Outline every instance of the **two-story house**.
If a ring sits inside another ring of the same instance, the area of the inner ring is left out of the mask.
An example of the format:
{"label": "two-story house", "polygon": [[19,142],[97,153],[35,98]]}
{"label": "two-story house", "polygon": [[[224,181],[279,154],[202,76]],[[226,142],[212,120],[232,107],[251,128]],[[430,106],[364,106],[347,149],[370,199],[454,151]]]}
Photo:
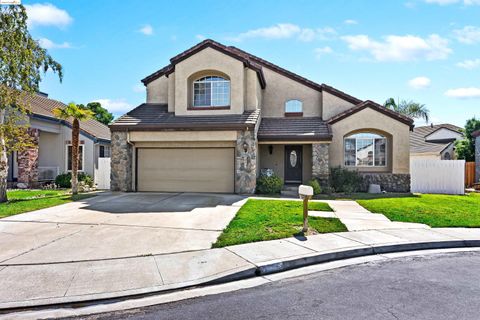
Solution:
{"label": "two-story house", "polygon": [[369,181],[381,184],[384,189],[394,191],[408,191],[410,187],[409,162],[409,135],[414,122],[409,118],[389,110],[369,100],[363,101],[324,84],[318,84],[235,47],[226,46],[212,40],[206,40],[170,59],[170,64],[141,80],[147,88],[147,101],[118,119],[110,126],[112,133],[111,189],[123,191],[144,191],[254,193],[257,179],[262,169],[271,169],[287,183],[302,183],[314,178],[326,180],[332,167],[347,167],[361,172]]}

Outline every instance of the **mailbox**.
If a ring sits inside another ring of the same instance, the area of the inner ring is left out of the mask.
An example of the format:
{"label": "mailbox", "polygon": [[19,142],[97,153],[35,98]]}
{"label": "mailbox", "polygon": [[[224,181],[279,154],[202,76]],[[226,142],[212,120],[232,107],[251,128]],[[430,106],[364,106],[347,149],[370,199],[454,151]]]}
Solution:
{"label": "mailbox", "polygon": [[303,228],[302,230],[305,234],[308,230],[308,201],[312,198],[313,194],[313,190],[312,186],[300,185],[298,191],[300,198],[303,199]]}

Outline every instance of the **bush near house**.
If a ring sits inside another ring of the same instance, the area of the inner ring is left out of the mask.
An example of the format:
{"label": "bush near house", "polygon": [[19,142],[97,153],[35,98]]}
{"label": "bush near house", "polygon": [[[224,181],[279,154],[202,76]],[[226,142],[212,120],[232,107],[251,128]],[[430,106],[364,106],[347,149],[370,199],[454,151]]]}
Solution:
{"label": "bush near house", "polygon": [[[63,188],[71,188],[71,173],[65,173],[57,176],[55,180],[55,183],[58,187]],[[82,182],[89,187],[93,187],[94,182],[92,177],[85,173],[79,173],[78,175],[78,179],[79,183]]]}
{"label": "bush near house", "polygon": [[283,181],[280,177],[274,174],[270,176],[264,175],[260,176],[257,180],[256,192],[259,194],[280,194],[281,191],[283,187],[284,182]]}
{"label": "bush near house", "polygon": [[357,171],[347,169],[341,167],[331,168],[330,180],[330,184],[334,192],[344,192],[350,194],[358,191],[360,188],[362,182],[362,178]]}
{"label": "bush near house", "polygon": [[313,179],[309,181],[308,184],[310,186],[314,189],[313,190],[314,195],[318,195],[318,194],[322,193],[322,189],[318,181],[319,180]]}

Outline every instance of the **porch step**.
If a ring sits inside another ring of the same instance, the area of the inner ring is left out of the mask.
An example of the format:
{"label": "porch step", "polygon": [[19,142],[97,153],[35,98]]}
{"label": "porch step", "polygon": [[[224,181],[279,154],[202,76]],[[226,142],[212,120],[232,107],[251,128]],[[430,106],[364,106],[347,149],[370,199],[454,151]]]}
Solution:
{"label": "porch step", "polygon": [[294,198],[298,197],[298,185],[284,185],[281,192],[281,196],[286,197],[290,197]]}

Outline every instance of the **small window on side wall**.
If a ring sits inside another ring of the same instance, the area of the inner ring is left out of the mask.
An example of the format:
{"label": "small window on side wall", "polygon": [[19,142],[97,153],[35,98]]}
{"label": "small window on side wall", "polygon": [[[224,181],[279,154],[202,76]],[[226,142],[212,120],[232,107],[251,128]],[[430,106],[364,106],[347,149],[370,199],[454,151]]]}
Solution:
{"label": "small window on side wall", "polygon": [[[78,171],[83,171],[84,163],[84,147],[83,145],[79,145],[78,160]],[[66,168],[67,166],[67,171],[71,171],[72,169],[72,145],[68,145],[66,146],[67,150],[67,154],[66,161],[67,161]]]}
{"label": "small window on side wall", "polygon": [[110,147],[108,146],[100,145],[99,148],[99,157],[102,158],[110,158]]}
{"label": "small window on side wall", "polygon": [[302,101],[294,99],[292,100],[290,100],[286,101],[285,106],[285,113],[302,113],[303,111],[303,105]]}

